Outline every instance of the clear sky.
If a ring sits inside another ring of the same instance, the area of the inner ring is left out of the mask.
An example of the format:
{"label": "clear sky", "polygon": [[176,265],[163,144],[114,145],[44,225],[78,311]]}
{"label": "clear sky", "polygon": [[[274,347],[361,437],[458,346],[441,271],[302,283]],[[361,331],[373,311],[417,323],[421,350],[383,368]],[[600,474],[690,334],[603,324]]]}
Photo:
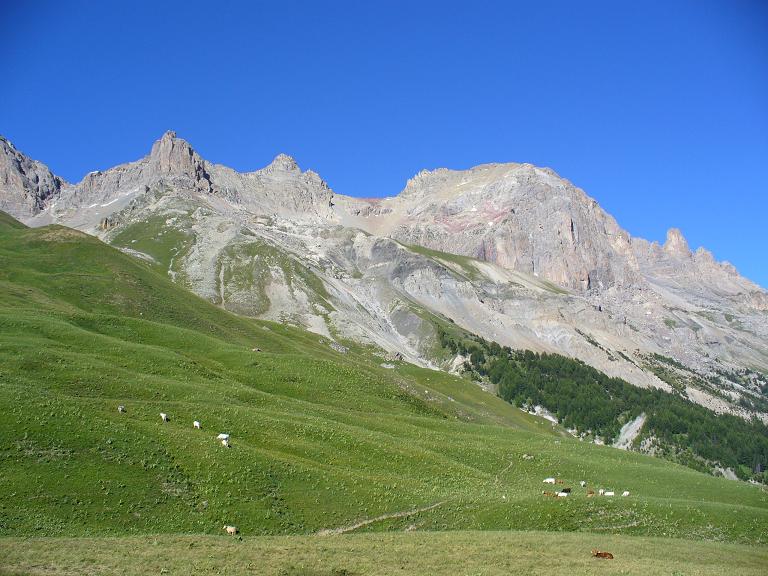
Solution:
{"label": "clear sky", "polygon": [[302,167],[315,169],[339,193],[360,196],[396,195],[411,176],[423,168],[464,168],[487,162],[517,161],[549,166],[596,198],[632,235],[663,241],[667,227],[679,226],[694,248],[702,244],[764,286],[768,284],[768,2],[764,0],[571,1],[531,0],[526,2],[308,1],[199,2],[195,1],[68,2],[0,0],[0,131],[24,151],[72,182],[89,172],[143,156],[164,130],[174,129],[207,159],[247,171],[263,167],[280,151],[294,156]]}

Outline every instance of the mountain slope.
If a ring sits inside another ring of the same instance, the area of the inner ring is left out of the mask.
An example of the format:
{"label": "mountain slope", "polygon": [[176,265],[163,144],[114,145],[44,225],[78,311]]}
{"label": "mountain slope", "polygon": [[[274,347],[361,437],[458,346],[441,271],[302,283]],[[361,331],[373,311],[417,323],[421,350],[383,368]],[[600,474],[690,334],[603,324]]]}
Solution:
{"label": "mountain slope", "polygon": [[[16,213],[32,226],[57,221],[95,235],[146,261],[200,296],[232,312],[307,328],[330,339],[351,339],[426,366],[460,365],[457,358],[444,358],[436,343],[438,318],[446,317],[470,332],[513,348],[560,353],[583,360],[604,372],[643,387],[675,389],[712,410],[767,417],[768,398],[759,381],[768,371],[768,294],[702,249],[691,252],[680,232],[672,230],[664,246],[631,237],[585,193],[550,170],[525,164],[490,164],[463,171],[441,169],[417,175],[397,197],[370,201],[335,195],[315,172],[300,170],[292,159],[281,154],[265,169],[243,173],[203,160],[186,141],[169,131],[143,159],[90,175],[77,185],[63,185],[36,215]],[[4,188],[4,197],[24,196],[12,183]]]}
{"label": "mountain slope", "polygon": [[[233,523],[249,534],[317,532],[391,514],[391,521],[366,524],[371,529],[417,526],[422,529],[490,529],[601,530],[634,534],[665,534],[760,543],[768,531],[768,499],[757,487],[726,482],[657,459],[596,446],[553,434],[549,426],[461,379],[397,362],[393,369],[381,367],[382,359],[356,347],[342,354],[310,332],[234,316],[181,289],[147,264],[126,255],[85,234],[56,225],[28,230],[0,217],[0,410],[0,457],[4,474],[0,477],[0,534],[67,535],[218,531],[223,523]],[[589,499],[577,492],[565,502],[541,498],[541,478],[554,474],[573,484],[586,477],[591,486],[631,490],[632,499]],[[232,448],[223,448],[214,437],[220,432],[230,432]],[[203,430],[192,429],[192,419],[202,420]],[[169,413],[170,422],[161,423],[159,412]]]}

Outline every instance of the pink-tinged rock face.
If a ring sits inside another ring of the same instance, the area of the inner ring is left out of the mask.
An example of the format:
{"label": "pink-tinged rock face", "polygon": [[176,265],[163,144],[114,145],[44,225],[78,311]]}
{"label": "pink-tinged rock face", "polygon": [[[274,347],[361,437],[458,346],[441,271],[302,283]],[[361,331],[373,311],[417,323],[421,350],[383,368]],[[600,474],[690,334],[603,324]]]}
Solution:
{"label": "pink-tinged rock face", "polygon": [[[630,249],[629,236],[583,192],[548,169],[537,168],[527,164],[490,164],[463,171],[439,170],[422,172],[410,180],[401,195],[380,201],[375,208],[357,208],[355,213],[363,217],[353,223],[372,233],[385,234],[402,242],[486,260],[511,269],[535,275],[568,288],[584,290],[631,282],[637,266]],[[355,199],[348,199],[354,208]]]}

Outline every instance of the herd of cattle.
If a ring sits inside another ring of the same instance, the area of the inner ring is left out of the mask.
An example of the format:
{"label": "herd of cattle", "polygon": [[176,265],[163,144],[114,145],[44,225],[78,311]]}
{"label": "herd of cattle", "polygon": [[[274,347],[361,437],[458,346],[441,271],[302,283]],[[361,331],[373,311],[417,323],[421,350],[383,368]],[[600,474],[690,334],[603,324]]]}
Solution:
{"label": "herd of cattle", "polygon": [[[556,491],[543,491],[542,494],[546,496],[558,498],[567,497],[573,490],[569,487],[563,487]],[[555,485],[564,484],[564,480],[559,480],[553,477],[548,477],[543,480],[543,483]],[[607,491],[601,488],[597,493],[600,496],[612,497],[616,495],[614,491]],[[593,497],[595,494],[594,490],[589,489],[586,494],[587,497]],[[580,483],[581,488],[587,488],[587,483],[583,479]],[[629,491],[623,491],[621,495],[623,497],[631,496]]]}

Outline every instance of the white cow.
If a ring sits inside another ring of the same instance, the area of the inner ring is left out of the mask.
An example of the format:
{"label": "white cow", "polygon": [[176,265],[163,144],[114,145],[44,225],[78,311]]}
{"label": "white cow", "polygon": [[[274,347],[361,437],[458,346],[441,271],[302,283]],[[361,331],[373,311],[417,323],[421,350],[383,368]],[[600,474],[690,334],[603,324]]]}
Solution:
{"label": "white cow", "polygon": [[583,488],[585,488],[587,484],[584,480],[580,481],[580,486]]}
{"label": "white cow", "polygon": [[230,437],[230,435],[225,433],[221,433],[217,436],[217,440],[228,440]]}
{"label": "white cow", "polygon": [[615,495],[614,491],[607,491],[603,494],[607,497],[611,497]]}
{"label": "white cow", "polygon": [[599,489],[598,493],[601,497],[602,496],[605,494],[605,490],[601,488],[602,489]]}
{"label": "white cow", "polygon": [[569,494],[566,492],[558,492],[557,495],[557,497],[567,497]]}
{"label": "white cow", "polygon": [[630,495],[630,492],[629,491],[625,491],[622,493],[622,497],[626,497]]}
{"label": "white cow", "polygon": [[199,421],[195,420],[194,422],[193,420],[193,427],[196,429],[201,429],[201,425]]}
{"label": "white cow", "polygon": [[543,483],[550,484],[555,484],[556,480],[554,479],[556,478],[550,477],[543,480]]}
{"label": "white cow", "polygon": [[160,415],[162,422],[168,422],[168,417],[166,413],[162,413],[161,411]]}

